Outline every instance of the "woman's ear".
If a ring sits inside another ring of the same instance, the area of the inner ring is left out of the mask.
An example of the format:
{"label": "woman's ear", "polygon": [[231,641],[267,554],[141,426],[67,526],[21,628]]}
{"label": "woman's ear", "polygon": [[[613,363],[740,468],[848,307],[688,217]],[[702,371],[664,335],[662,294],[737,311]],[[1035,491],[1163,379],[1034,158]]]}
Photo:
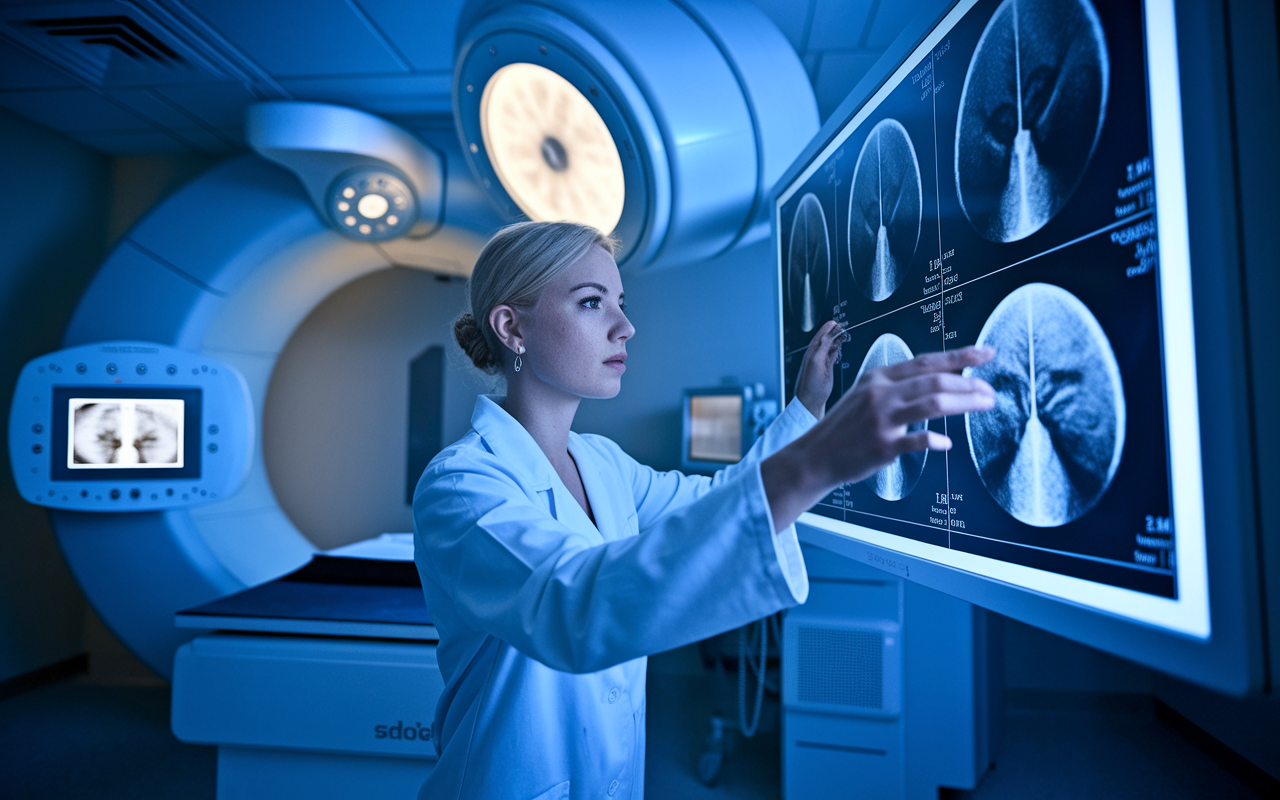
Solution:
{"label": "woman's ear", "polygon": [[518,313],[513,307],[504,304],[493,307],[488,317],[488,322],[503,345],[514,353],[520,352],[523,344],[523,337],[520,332]]}

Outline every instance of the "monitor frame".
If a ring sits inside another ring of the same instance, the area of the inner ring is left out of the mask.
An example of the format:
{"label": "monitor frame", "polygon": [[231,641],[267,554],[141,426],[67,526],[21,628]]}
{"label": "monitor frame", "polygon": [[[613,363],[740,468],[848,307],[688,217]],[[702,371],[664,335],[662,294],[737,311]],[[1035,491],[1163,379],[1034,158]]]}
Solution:
{"label": "monitor frame", "polygon": [[[1241,175],[1232,160],[1235,150],[1225,11],[1219,4],[1174,4],[1172,0],[1146,0],[1146,14],[1176,25],[1176,52],[1164,54],[1176,60],[1180,95],[1184,153],[1213,153],[1219,158],[1184,158],[1187,233],[1196,353],[1193,378],[1198,386],[1200,435],[1209,602],[1209,633],[1204,639],[1129,619],[808,524],[823,518],[805,514],[799,523],[800,539],[1014,618],[1203,685],[1237,695],[1266,691],[1275,667],[1264,631],[1264,571],[1278,576],[1274,553],[1268,562],[1260,546],[1259,479],[1252,404],[1253,374],[1262,368],[1242,318],[1245,263],[1239,245]],[[952,11],[957,2],[939,14],[916,19],[883,55],[774,186],[768,207],[776,238],[778,200]],[[1222,352],[1253,353],[1253,358],[1221,358]],[[1161,208],[1164,224],[1179,212],[1166,206]],[[779,373],[779,397],[785,398],[784,373]],[[778,285],[777,306],[781,315],[782,291]],[[1274,366],[1275,355],[1264,356]]]}

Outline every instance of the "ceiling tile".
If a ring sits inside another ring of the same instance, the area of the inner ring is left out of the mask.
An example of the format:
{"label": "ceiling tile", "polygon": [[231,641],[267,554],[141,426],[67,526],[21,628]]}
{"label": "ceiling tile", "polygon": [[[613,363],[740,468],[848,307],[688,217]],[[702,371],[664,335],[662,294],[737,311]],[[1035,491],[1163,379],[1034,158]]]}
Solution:
{"label": "ceiling tile", "polygon": [[190,145],[161,130],[154,129],[149,131],[98,132],[82,132],[70,134],[71,138],[101,152],[111,155],[131,155],[173,153],[190,153],[195,152]]}
{"label": "ceiling tile", "polygon": [[417,75],[322,79],[318,78],[281,80],[282,86],[299,100],[336,103],[378,114],[399,115],[411,115],[451,113],[451,94],[452,72]]}
{"label": "ceiling tile", "polygon": [[854,87],[882,55],[878,52],[829,52],[823,54],[814,88],[821,119],[825,122],[834,110],[843,102]]}
{"label": "ceiling tile", "polygon": [[0,37],[0,90],[15,89],[31,89],[69,87],[76,87],[80,85],[76,79],[50,66],[21,50],[9,40]]}
{"label": "ceiling tile", "polygon": [[434,0],[430,2],[397,0],[352,0],[363,9],[380,31],[410,63],[413,69],[421,72],[452,71],[456,30],[461,10],[466,0]]}
{"label": "ceiling tile", "polygon": [[918,0],[914,3],[888,2],[882,0],[872,23],[865,48],[882,50],[888,47],[917,15],[935,17],[950,3],[945,0]]}
{"label": "ceiling tile", "polygon": [[274,77],[361,75],[407,72],[408,66],[388,43],[368,25],[362,15],[342,0],[273,0],[259,3],[229,2],[225,0],[185,0],[183,4]]}
{"label": "ceiling tile", "polygon": [[148,128],[148,122],[89,89],[50,89],[31,91],[0,91],[0,104],[39,123],[63,132],[118,130],[142,130]]}
{"label": "ceiling tile", "polygon": [[[817,0],[811,23],[807,50],[846,50],[859,48],[874,0]],[[887,0],[880,5],[903,4],[899,1]]]}
{"label": "ceiling tile", "polygon": [[246,106],[259,100],[245,85],[229,82],[159,87],[153,90],[204,123],[217,127],[227,126],[242,127]]}

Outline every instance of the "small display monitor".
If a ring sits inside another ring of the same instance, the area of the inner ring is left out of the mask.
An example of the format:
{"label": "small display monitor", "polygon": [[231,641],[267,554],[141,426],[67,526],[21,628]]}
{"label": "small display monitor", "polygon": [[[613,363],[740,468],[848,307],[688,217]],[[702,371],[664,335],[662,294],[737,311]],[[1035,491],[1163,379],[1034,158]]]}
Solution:
{"label": "small display monitor", "polygon": [[200,421],[202,392],[199,388],[70,386],[58,386],[53,389],[54,415],[53,446],[51,450],[50,477],[56,481],[86,481],[152,477],[195,478],[200,477]]}
{"label": "small display monitor", "polygon": [[743,454],[743,397],[740,391],[734,394],[702,394],[689,396],[689,434],[687,438],[687,458],[691,461],[731,464],[740,460]]}

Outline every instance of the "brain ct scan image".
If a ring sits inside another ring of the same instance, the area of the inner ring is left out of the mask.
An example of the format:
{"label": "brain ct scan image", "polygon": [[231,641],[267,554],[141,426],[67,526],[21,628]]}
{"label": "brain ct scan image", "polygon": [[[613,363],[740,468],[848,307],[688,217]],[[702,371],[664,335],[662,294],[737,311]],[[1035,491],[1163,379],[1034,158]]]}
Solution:
{"label": "brain ct scan image", "polygon": [[989,382],[997,392],[996,406],[991,411],[966,415],[970,453],[983,484],[998,503],[1016,519],[1039,528],[1064,525],[1089,511],[1107,490],[1119,464],[1125,436],[1126,408],[1119,370],[1112,348],[1098,321],[1081,301],[1063,288],[1036,282],[1016,289],[998,304],[981,330],[977,343],[992,345],[998,353],[992,362],[966,371]]}
{"label": "brain ct scan image", "polygon": [[1103,125],[1109,82],[1109,64],[1102,26],[1089,0],[1006,0],[997,9],[984,30],[969,65],[961,97],[955,145],[955,181],[963,211],[980,235],[994,242],[1011,242],[1030,236],[1046,224],[1067,203],[1088,166]]}
{"label": "brain ct scan image", "polygon": [[825,214],[816,196],[810,192],[801,198],[793,220],[789,249],[787,290],[792,313],[796,315],[804,332],[810,332],[817,326],[829,290],[830,274],[830,244]]}
{"label": "brain ct scan image", "polygon": [[[864,481],[879,497],[891,501],[900,500],[910,494],[922,475],[928,451],[919,451],[901,455],[889,465]],[[872,344],[857,373],[857,378],[861,378],[869,368],[888,366],[908,360],[914,357],[906,343],[899,337],[889,332],[877,338]],[[916,432],[924,429],[927,423],[921,422],[908,426],[908,432]]]}
{"label": "brain ct scan image", "polygon": [[913,144],[905,128],[896,120],[886,118],[873,127],[858,156],[851,184],[848,221],[848,249],[852,271],[857,285],[868,298],[878,302],[889,298],[901,284],[908,271],[920,238],[923,205],[920,167]]}
{"label": "brain ct scan image", "polygon": [[72,453],[67,466],[74,469],[124,467],[181,467],[183,462],[182,445],[183,401],[162,399],[142,400],[106,400],[73,398],[71,402],[72,429],[71,442]]}

